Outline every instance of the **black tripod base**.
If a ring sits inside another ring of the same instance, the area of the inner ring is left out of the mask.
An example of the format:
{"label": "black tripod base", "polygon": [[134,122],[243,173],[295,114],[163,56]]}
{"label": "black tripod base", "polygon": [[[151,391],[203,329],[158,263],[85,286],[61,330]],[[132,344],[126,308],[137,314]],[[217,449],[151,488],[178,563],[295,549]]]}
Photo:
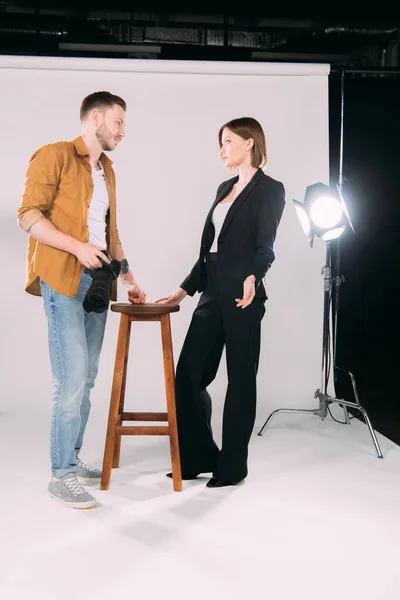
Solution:
{"label": "black tripod base", "polygon": [[376,451],[378,458],[382,459],[383,455],[381,451],[380,446],[375,433],[372,427],[370,420],[366,411],[359,403],[349,402],[345,400],[336,398],[323,393],[318,389],[315,394],[315,398],[319,399],[319,409],[278,409],[272,412],[269,416],[260,430],[257,436],[262,436],[264,431],[270,422],[277,414],[282,412],[287,413],[312,414],[320,417],[322,420],[325,419],[328,413],[328,408],[330,404],[335,403],[339,404],[344,409],[346,418],[346,423],[350,423],[347,413],[347,408],[352,408],[357,410],[362,413],[363,417],[371,435]]}

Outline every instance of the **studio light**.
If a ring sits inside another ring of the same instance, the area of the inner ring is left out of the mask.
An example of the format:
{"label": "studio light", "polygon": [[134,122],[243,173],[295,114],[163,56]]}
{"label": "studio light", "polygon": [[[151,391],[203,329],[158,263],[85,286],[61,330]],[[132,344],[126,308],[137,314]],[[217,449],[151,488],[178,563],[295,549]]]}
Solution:
{"label": "studio light", "polygon": [[[316,391],[314,397],[319,400],[319,409],[276,409],[266,420],[258,435],[261,435],[273,417],[280,412],[314,414],[324,420],[330,411],[329,406],[333,403],[339,404],[343,408],[345,416],[345,423],[350,423],[347,408],[351,408],[361,412],[368,427],[375,446],[378,458],[382,458],[382,452],[366,411],[360,404],[353,374],[336,366],[336,341],[337,313],[339,302],[339,288],[343,279],[340,275],[339,270],[340,265],[338,239],[348,226],[354,231],[347,208],[344,201],[341,186],[335,191],[325,184],[316,183],[306,188],[304,203],[293,200],[303,232],[312,248],[315,235],[326,242],[326,255],[325,264],[322,270],[324,281],[324,298],[321,385]],[[346,372],[350,377],[354,389],[355,402],[351,402],[328,395],[328,384],[330,379],[332,350],[333,352],[333,370],[335,378],[338,371]],[[332,250],[331,245],[335,239],[337,243],[335,267],[332,266]],[[334,310],[332,308],[332,292],[334,288],[336,293]],[[330,328],[331,319],[334,324],[334,334],[332,339]]]}
{"label": "studio light", "polygon": [[[326,253],[325,264],[322,270],[324,295],[323,322],[321,383],[313,397],[319,401],[319,407],[315,409],[280,408],[272,412],[267,419],[257,435],[261,436],[273,417],[280,413],[291,413],[312,414],[318,416],[323,420],[327,417],[328,413],[334,418],[330,410],[330,405],[335,403],[343,408],[345,420],[339,422],[345,424],[351,424],[347,409],[350,408],[362,414],[373,440],[378,458],[383,458],[378,441],[365,408],[360,404],[354,375],[349,371],[336,366],[336,350],[339,295],[339,289],[344,279],[340,273],[340,237],[347,228],[354,230],[343,196],[343,137],[344,99],[344,71],[342,71],[341,84],[341,127],[339,173],[339,179],[336,190],[320,182],[307,186],[303,203],[293,199],[301,226],[312,248],[315,235],[326,243]],[[336,381],[337,372],[346,373],[350,378],[354,395],[354,403],[328,394],[328,385],[332,370]],[[333,251],[335,252],[335,261],[331,260]],[[331,321],[334,326],[331,334],[330,325]],[[334,295],[335,302],[331,303]]]}
{"label": "studio light", "polygon": [[324,184],[319,182],[307,187],[303,204],[296,200],[293,200],[301,225],[311,247],[312,247],[315,235],[326,242],[339,238],[348,226],[354,231],[347,208],[345,204],[341,190],[339,187],[335,190]]}

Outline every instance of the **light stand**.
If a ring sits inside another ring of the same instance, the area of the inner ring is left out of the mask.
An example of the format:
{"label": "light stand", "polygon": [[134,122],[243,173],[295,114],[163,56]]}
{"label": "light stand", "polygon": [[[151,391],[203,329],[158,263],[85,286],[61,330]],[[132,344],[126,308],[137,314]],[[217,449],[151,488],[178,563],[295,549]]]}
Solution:
{"label": "light stand", "polygon": [[[350,424],[347,408],[351,408],[358,411],[363,415],[365,422],[369,429],[377,454],[378,458],[383,458],[382,452],[366,411],[359,401],[355,379],[353,374],[336,366],[336,352],[338,309],[339,305],[339,290],[344,278],[340,274],[340,261],[339,238],[337,242],[337,258],[335,268],[335,276],[332,275],[332,251],[331,247],[332,241],[326,241],[326,254],[325,265],[322,270],[324,278],[323,338],[322,355],[321,387],[316,390],[314,397],[319,400],[319,409],[278,409],[272,412],[257,435],[261,436],[273,417],[282,412],[287,413],[313,414],[324,420],[329,412],[329,405],[334,403],[338,404],[343,408],[345,417],[345,424]],[[333,372],[340,371],[348,374],[351,380],[354,394],[355,402],[351,402],[328,395],[328,388],[330,369],[330,322],[332,290],[335,286],[335,301],[332,318],[334,331],[332,343],[333,349]],[[341,126],[340,149],[339,177],[338,192],[342,200],[342,193],[343,178],[342,174],[343,162],[343,131],[344,109],[344,71],[342,71],[341,78]]]}

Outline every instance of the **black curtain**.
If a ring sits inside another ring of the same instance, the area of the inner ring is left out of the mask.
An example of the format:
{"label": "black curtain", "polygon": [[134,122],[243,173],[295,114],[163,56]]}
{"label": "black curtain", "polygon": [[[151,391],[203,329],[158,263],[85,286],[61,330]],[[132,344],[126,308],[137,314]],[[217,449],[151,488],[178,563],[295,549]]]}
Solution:
{"label": "black curtain", "polygon": [[[356,379],[361,404],[366,408],[375,429],[400,444],[400,396],[398,382],[398,332],[400,260],[400,79],[392,76],[376,77],[346,74],[345,80],[343,171],[347,204],[356,233],[347,230],[340,240],[341,271],[346,281],[340,288],[337,348],[337,365],[353,372]],[[330,78],[330,142],[331,186],[338,182],[340,109],[340,76],[332,74]],[[350,400],[354,399],[349,379],[341,375],[336,380],[336,396]]]}

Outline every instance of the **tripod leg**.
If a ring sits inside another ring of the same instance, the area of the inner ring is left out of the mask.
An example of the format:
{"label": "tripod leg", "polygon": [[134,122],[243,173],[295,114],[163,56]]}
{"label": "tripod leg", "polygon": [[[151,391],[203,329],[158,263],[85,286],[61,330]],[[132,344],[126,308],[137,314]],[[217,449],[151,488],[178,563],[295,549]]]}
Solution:
{"label": "tripod leg", "polygon": [[345,420],[346,424],[350,424],[350,420],[348,415],[348,411],[346,406],[342,406],[344,413]]}
{"label": "tripod leg", "polygon": [[268,425],[269,423],[276,414],[282,410],[285,410],[284,409],[280,409],[273,411],[266,420],[264,424],[257,435],[262,436],[263,433],[265,429]]}
{"label": "tripod leg", "polygon": [[274,416],[280,412],[290,413],[317,414],[317,411],[310,409],[277,409],[271,413],[260,430],[258,434],[258,436],[262,436],[263,433],[265,429]]}
{"label": "tripod leg", "polygon": [[363,417],[371,435],[377,454],[378,458],[383,458],[383,455],[381,451],[380,446],[375,433],[373,429],[367,413],[365,409],[359,404],[353,402],[349,402],[342,399],[336,398],[329,396],[325,397],[329,403],[336,403],[341,405],[346,408],[349,407],[358,410],[362,413]]}
{"label": "tripod leg", "polygon": [[375,446],[378,458],[383,458],[383,454],[382,453],[375,433],[373,429],[368,416],[367,413],[364,408],[360,406],[359,409],[362,413],[364,417],[366,423],[368,427]]}

